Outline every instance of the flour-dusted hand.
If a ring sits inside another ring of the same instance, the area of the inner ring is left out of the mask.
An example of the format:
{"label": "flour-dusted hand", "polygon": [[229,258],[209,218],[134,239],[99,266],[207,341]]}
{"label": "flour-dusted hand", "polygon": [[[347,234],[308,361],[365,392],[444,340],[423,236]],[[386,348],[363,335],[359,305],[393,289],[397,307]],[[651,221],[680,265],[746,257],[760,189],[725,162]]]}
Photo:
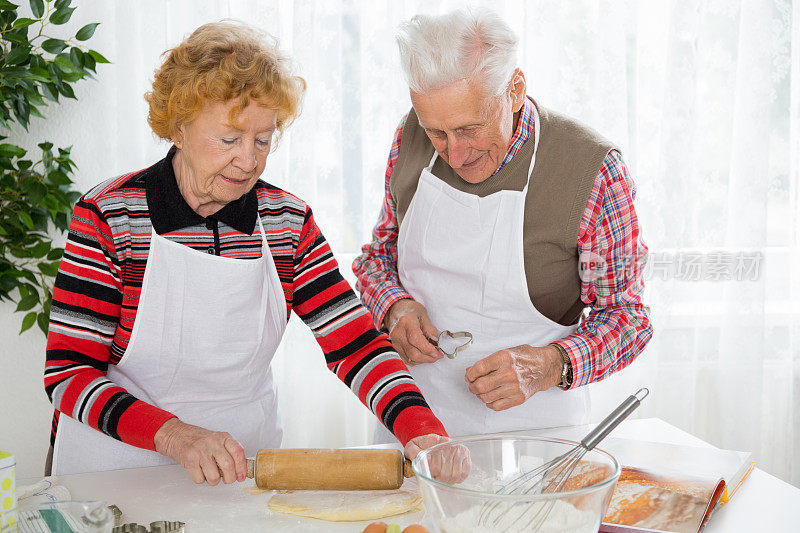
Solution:
{"label": "flour-dusted hand", "polygon": [[443,354],[428,340],[438,338],[439,332],[433,325],[423,305],[411,299],[401,299],[394,303],[388,310],[384,319],[384,325],[389,333],[392,343],[406,363],[410,366],[422,363],[432,363],[442,358]]}
{"label": "flour-dusted hand", "polygon": [[469,390],[491,409],[501,411],[522,404],[535,393],[555,386],[560,382],[563,360],[559,351],[554,346],[534,347],[527,344],[495,352],[466,369],[465,377]]}
{"label": "flour-dusted hand", "polygon": [[217,432],[181,422],[177,417],[166,421],[157,432],[154,441],[156,451],[173,459],[187,469],[192,480],[198,484],[206,482],[213,486],[217,485],[221,478],[226,485],[237,481],[244,481],[247,470],[244,450],[238,442],[226,432]]}
{"label": "flour-dusted hand", "polygon": [[422,450],[444,442],[448,442],[452,439],[441,435],[435,434],[427,434],[413,438],[405,445],[404,452],[405,456],[410,460],[414,459],[418,453]]}
{"label": "flour-dusted hand", "polygon": [[[453,442],[453,444],[435,449],[428,455],[427,462],[431,477],[445,483],[460,483],[469,475],[471,468],[471,461],[469,451],[465,446]],[[407,458],[412,459],[422,450],[443,443],[451,442],[450,438],[434,434],[429,434],[412,439],[406,444],[404,452]]]}

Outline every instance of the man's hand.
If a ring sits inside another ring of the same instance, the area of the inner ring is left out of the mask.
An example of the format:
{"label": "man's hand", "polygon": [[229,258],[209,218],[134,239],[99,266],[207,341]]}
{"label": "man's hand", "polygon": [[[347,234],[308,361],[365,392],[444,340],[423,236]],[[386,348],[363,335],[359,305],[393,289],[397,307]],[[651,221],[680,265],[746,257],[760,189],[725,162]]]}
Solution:
{"label": "man's hand", "polygon": [[[469,451],[464,445],[454,444],[436,450],[428,456],[427,461],[428,469],[431,477],[441,482],[454,484],[464,481],[471,471],[471,461]],[[404,451],[406,457],[411,460],[422,450],[441,443],[448,442],[452,439],[435,434],[428,434],[411,439],[406,445]]]}
{"label": "man's hand", "polygon": [[389,333],[392,343],[400,355],[409,366],[422,363],[431,363],[441,359],[444,355],[428,340],[437,338],[439,333],[431,322],[423,305],[411,299],[401,299],[394,303],[388,310],[384,319],[384,325]]}
{"label": "man's hand", "polygon": [[199,484],[206,482],[213,486],[219,483],[221,475],[225,485],[237,481],[244,481],[247,471],[245,454],[241,445],[227,433],[213,431],[181,422],[178,418],[171,418],[160,427],[154,438],[156,451],[173,459],[187,469],[192,480]]}
{"label": "man's hand", "polygon": [[491,409],[501,411],[522,404],[536,392],[546,390],[557,385],[561,380],[561,373],[563,362],[560,352],[553,346],[537,347],[523,345],[512,348],[498,351],[477,362],[466,370],[465,377],[469,390],[473,393]]}

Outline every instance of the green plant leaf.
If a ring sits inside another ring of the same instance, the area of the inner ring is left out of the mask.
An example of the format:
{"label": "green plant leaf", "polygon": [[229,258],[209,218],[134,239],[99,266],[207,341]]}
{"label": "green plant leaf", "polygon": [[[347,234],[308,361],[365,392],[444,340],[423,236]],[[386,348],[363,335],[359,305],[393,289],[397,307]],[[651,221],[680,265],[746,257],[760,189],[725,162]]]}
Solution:
{"label": "green plant leaf", "polygon": [[85,41],[92,37],[97,27],[101,23],[91,23],[84,26],[76,33],[75,38],[80,41]]}
{"label": "green plant leaf", "polygon": [[47,192],[47,187],[42,183],[37,181],[30,193],[29,199],[34,205],[38,205],[41,200]]}
{"label": "green plant leaf", "polygon": [[37,314],[37,323],[41,331],[47,336],[48,330],[48,316],[42,312]]}
{"label": "green plant leaf", "polygon": [[36,321],[37,313],[35,312],[28,312],[23,319],[20,331],[20,334],[29,329],[33,326]]}
{"label": "green plant leaf", "polygon": [[57,211],[59,207],[59,201],[53,194],[49,193],[44,196],[41,202],[44,207],[50,211],[53,212]]}
{"label": "green plant leaf", "polygon": [[76,68],[79,72],[84,66],[83,53],[80,49],[76,47],[71,47],[69,55],[71,61]]}
{"label": "green plant leaf", "polygon": [[54,248],[49,251],[47,255],[47,259],[50,261],[54,261],[59,260],[63,257],[64,249],[62,248]]}
{"label": "green plant leaf", "polygon": [[31,257],[36,258],[41,258],[47,255],[51,248],[51,241],[45,240],[41,241],[33,247],[31,249]]}
{"label": "green plant leaf", "polygon": [[30,0],[30,4],[31,10],[33,14],[37,19],[42,19],[44,12],[44,0]]}
{"label": "green plant leaf", "polygon": [[71,86],[67,84],[62,84],[58,86],[58,88],[60,93],[68,98],[77,99]]}
{"label": "green plant leaf", "polygon": [[34,224],[32,219],[30,215],[23,211],[19,211],[18,214],[19,219],[30,229],[34,229]]}
{"label": "green plant leaf", "polygon": [[41,47],[46,51],[53,54],[58,54],[62,52],[67,46],[66,42],[59,39],[51,38],[47,39],[41,43]]}
{"label": "green plant leaf", "polygon": [[30,71],[31,79],[41,82],[46,82],[50,81],[50,73],[46,69],[36,66],[31,66]]}
{"label": "green plant leaf", "polygon": [[29,43],[27,36],[27,30],[24,28],[16,30],[8,31],[3,34],[3,38],[8,41],[16,44],[25,45]]}
{"label": "green plant leaf", "polygon": [[15,310],[16,312],[23,311],[27,311],[31,309],[39,303],[39,299],[37,295],[33,294],[30,294],[20,300]]}
{"label": "green plant leaf", "polygon": [[2,143],[4,144],[0,144],[0,156],[7,157],[21,157],[25,155],[27,151],[20,147],[12,144]]}
{"label": "green plant leaf", "polygon": [[59,55],[60,56],[55,57],[54,62],[57,67],[66,73],[75,73],[76,69],[75,67],[68,57],[63,56]]}
{"label": "green plant leaf", "polygon": [[42,142],[37,145],[38,147],[44,151],[46,151],[51,150],[53,146],[53,142]]}
{"label": "green plant leaf", "polygon": [[22,18],[17,19],[14,23],[12,27],[16,29],[17,28],[22,28],[27,27],[37,22],[37,20],[29,18],[22,17]]}
{"label": "green plant leaf", "polygon": [[15,99],[13,103],[13,107],[12,109],[17,120],[27,131],[27,127],[29,120],[30,110],[30,106],[25,100],[21,99]]}
{"label": "green plant leaf", "polygon": [[[73,83],[81,79],[85,76],[83,73],[75,72],[73,73],[64,73],[63,76],[63,81],[69,83]],[[65,86],[68,84],[64,84]]]}
{"label": "green plant leaf", "polygon": [[83,56],[85,68],[92,71],[92,72],[96,72],[96,62],[94,58],[94,57],[87,53],[86,52]]}
{"label": "green plant leaf", "polygon": [[18,6],[7,0],[0,0],[0,9],[7,10],[15,10],[19,7]]}
{"label": "green plant leaf", "polygon": [[55,9],[60,9],[66,7],[67,7],[71,4],[71,0],[56,0],[54,4]]}
{"label": "green plant leaf", "polygon": [[94,58],[97,63],[110,63],[110,61],[103,56],[103,55],[96,51],[90,49],[88,53]]}
{"label": "green plant leaf", "polygon": [[[44,119],[45,118],[43,114],[35,107],[31,107],[30,110],[31,115]],[[47,104],[42,104],[45,105]]]}
{"label": "green plant leaf", "polygon": [[58,264],[54,265],[53,263],[39,263],[37,266],[40,271],[46,275],[51,277],[55,277],[58,271]]}
{"label": "green plant leaf", "polygon": [[55,102],[58,102],[59,95],[57,87],[52,83],[48,83],[46,84],[42,84],[41,88],[43,96]]}
{"label": "green plant leaf", "polygon": [[30,48],[24,47],[13,47],[10,52],[6,55],[5,60],[6,64],[11,65],[18,65],[22,63],[29,59],[30,55]]}
{"label": "green plant leaf", "polygon": [[76,8],[63,7],[65,8],[56,9],[51,15],[49,19],[50,22],[55,25],[60,25],[64,24],[69,21],[72,15]]}

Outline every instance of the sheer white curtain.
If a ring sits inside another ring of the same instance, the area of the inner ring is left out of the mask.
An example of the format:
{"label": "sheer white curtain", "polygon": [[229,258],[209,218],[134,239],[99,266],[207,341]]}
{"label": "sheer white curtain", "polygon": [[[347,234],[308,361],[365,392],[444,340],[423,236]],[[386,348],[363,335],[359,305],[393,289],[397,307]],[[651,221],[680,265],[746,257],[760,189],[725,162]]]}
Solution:
{"label": "sheer white curtain", "polygon": [[[596,386],[596,417],[639,385],[646,384],[653,392],[639,415],[658,416],[721,447],[754,451],[760,467],[798,485],[800,481],[800,236],[798,170],[800,147],[800,4],[797,0],[591,1],[516,1],[482,3],[497,10],[521,36],[521,62],[531,94],[545,105],[580,118],[619,144],[638,184],[637,206],[645,239],[651,250],[647,287],[656,333],[642,357],[625,371]],[[398,22],[420,12],[441,12],[460,6],[462,2],[394,1],[149,0],[136,2],[78,2],[74,25],[101,20],[94,45],[115,63],[101,68],[96,82],[83,82],[77,103],[67,103],[31,129],[30,144],[45,136],[63,145],[74,144],[73,153],[81,168],[79,186],[84,190],[107,177],[151,164],[167,150],[148,133],[142,97],[161,53],[202,23],[226,17],[240,18],[275,35],[309,84],[304,111],[268,162],[264,178],[306,199],[336,253],[345,276],[352,280],[349,263],[369,236],[383,192],[383,171],[395,125],[410,104],[399,69],[393,37]],[[287,446],[337,446],[369,443],[373,420],[352,395],[323,367],[323,358],[307,329],[294,318],[276,363]]]}

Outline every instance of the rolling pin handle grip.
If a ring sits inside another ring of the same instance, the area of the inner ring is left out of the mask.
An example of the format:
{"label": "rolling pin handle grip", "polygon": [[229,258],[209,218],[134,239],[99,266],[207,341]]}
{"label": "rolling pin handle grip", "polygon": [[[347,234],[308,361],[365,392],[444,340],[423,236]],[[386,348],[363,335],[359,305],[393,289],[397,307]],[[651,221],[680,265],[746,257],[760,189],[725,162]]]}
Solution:
{"label": "rolling pin handle grip", "polygon": [[415,475],[413,471],[411,461],[407,459],[404,459],[403,468],[403,474],[405,478],[409,478],[414,476]]}
{"label": "rolling pin handle grip", "polygon": [[247,466],[247,472],[246,477],[251,479],[255,477],[255,461],[248,458],[246,462]]}

